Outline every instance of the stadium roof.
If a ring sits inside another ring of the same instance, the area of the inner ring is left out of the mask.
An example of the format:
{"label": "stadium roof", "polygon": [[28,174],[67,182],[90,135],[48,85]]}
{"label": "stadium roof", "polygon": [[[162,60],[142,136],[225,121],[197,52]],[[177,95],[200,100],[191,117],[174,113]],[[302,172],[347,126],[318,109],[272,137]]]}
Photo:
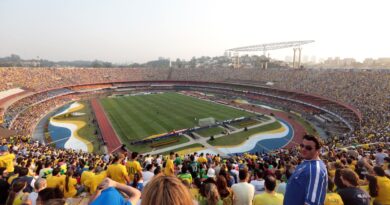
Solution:
{"label": "stadium roof", "polygon": [[293,47],[297,47],[306,44],[316,42],[313,40],[306,40],[302,41],[297,41],[281,42],[264,44],[254,45],[250,46],[240,47],[229,49],[226,51],[242,52],[261,51],[275,50],[284,48]]}

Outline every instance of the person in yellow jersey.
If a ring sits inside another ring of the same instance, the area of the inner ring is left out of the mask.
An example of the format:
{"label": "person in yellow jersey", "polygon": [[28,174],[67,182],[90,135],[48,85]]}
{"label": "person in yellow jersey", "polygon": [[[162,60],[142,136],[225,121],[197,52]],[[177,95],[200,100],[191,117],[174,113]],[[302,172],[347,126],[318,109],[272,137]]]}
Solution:
{"label": "person in yellow jersey", "polygon": [[131,158],[126,164],[126,168],[129,174],[130,185],[132,183],[134,179],[134,175],[137,173],[140,178],[142,178],[142,169],[140,163],[137,161],[138,157],[138,153],[136,152],[132,152],[131,157]]}
{"label": "person in yellow jersey", "polygon": [[376,202],[383,205],[390,205],[390,180],[385,174],[384,170],[379,166],[377,166],[373,168],[373,169],[376,176],[378,187],[378,195],[375,199],[375,203]]}
{"label": "person in yellow jersey", "polygon": [[86,178],[85,184],[87,188],[88,186],[90,194],[94,194],[96,191],[98,186],[107,176],[107,172],[105,171],[103,171],[102,167],[99,166],[95,168],[95,174],[89,178],[87,180]]}
{"label": "person in yellow jersey", "polygon": [[9,173],[13,173],[14,171],[14,165],[15,155],[9,152],[8,151],[8,146],[6,145],[2,145],[4,146],[0,146],[0,167],[6,167],[7,172]]}
{"label": "person in yellow jersey", "polygon": [[205,158],[203,153],[202,152],[197,160],[198,163],[200,164],[207,163],[208,162],[206,158]]}
{"label": "person in yellow jersey", "polygon": [[276,181],[275,177],[271,176],[266,176],[265,179],[264,186],[265,184],[265,192],[261,194],[255,195],[254,199],[253,200],[253,205],[283,205],[283,199],[284,199],[283,195],[275,192],[276,182]]}
{"label": "person in yellow jersey", "polygon": [[368,169],[371,174],[375,174],[377,180],[378,190],[378,194],[376,198],[375,197],[375,202],[384,205],[390,205],[390,179],[388,178],[387,177],[385,172],[382,167],[378,166],[373,167],[373,166],[370,165],[367,158],[363,158],[362,161],[363,159],[364,166]]}
{"label": "person in yellow jersey", "polygon": [[175,156],[174,152],[170,152],[170,155],[166,162],[166,165],[164,170],[164,174],[167,176],[174,176],[174,165],[173,160]]}
{"label": "person in yellow jersey", "polygon": [[342,205],[344,204],[342,199],[340,195],[337,193],[333,192],[334,188],[334,184],[335,185],[332,179],[330,177],[328,180],[328,192],[326,194],[325,198],[324,205]]}
{"label": "person in yellow jersey", "polygon": [[215,156],[214,157],[213,161],[217,163],[220,163],[221,161],[220,155],[218,154]]}
{"label": "person in yellow jersey", "polygon": [[364,190],[368,193],[369,193],[370,197],[371,197],[370,201],[370,205],[374,205],[375,198],[378,196],[378,185],[377,178],[375,176],[371,175],[367,174],[369,175],[365,175],[365,179],[366,179],[363,185],[359,186],[360,188]]}
{"label": "person in yellow jersey", "polygon": [[114,158],[114,159],[112,164],[108,166],[107,171],[107,177],[108,177],[117,182],[123,184],[127,184],[130,182],[129,178],[128,173],[125,166],[121,164],[121,163],[125,157],[124,156],[123,154],[117,154]]}
{"label": "person in yellow jersey", "polygon": [[80,181],[81,185],[85,185],[85,181],[88,179],[92,178],[95,174],[93,171],[94,169],[94,165],[92,164],[90,164],[90,167],[89,165],[88,170],[83,171],[81,175]]}
{"label": "person in yellow jersey", "polygon": [[63,174],[61,177],[60,172],[60,168],[56,167],[55,169],[54,167],[52,174],[48,176],[47,177],[47,187],[52,188],[59,188],[61,191],[65,182],[65,177]]}
{"label": "person in yellow jersey", "polygon": [[76,185],[77,187],[77,181],[74,177],[73,179],[73,173],[74,175],[73,169],[69,169],[66,174],[63,191],[65,199],[66,198],[71,198],[76,196],[77,192]]}

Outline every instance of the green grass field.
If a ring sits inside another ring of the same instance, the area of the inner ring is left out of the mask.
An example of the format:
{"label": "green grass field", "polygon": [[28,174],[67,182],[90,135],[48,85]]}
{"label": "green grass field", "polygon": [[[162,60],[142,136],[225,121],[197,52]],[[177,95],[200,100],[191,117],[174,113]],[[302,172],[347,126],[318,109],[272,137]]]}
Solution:
{"label": "green grass field", "polygon": [[[231,119],[244,116],[251,116],[254,114],[222,105],[171,92],[168,93],[134,96],[102,99],[101,103],[105,110],[113,126],[117,133],[128,147],[130,142],[136,140],[140,140],[152,135],[163,133],[174,130],[196,127],[200,118],[214,117],[217,121]],[[148,149],[142,151],[148,151]]]}

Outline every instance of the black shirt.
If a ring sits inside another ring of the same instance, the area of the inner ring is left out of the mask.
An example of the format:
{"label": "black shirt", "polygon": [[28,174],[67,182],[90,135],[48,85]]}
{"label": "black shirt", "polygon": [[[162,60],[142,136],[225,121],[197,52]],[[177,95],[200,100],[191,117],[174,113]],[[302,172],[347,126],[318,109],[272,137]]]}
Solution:
{"label": "black shirt", "polygon": [[10,187],[6,180],[4,179],[0,179],[0,205],[5,204],[8,197],[8,192]]}
{"label": "black shirt", "polygon": [[339,190],[338,192],[341,197],[343,201],[344,205],[370,205],[370,197],[368,193],[359,188],[355,187],[349,187]]}

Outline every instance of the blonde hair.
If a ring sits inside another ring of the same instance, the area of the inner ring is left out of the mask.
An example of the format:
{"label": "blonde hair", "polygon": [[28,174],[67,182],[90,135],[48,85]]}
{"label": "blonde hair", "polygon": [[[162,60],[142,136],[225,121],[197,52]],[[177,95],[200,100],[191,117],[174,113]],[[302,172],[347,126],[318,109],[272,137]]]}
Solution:
{"label": "blonde hair", "polygon": [[220,199],[220,194],[219,196],[218,190],[215,184],[211,183],[207,183],[205,186],[205,191],[207,203],[209,205],[216,205]]}
{"label": "blonde hair", "polygon": [[188,188],[176,177],[170,176],[165,176],[160,174],[152,178],[143,190],[142,197],[141,205],[157,205],[155,204],[164,205],[193,205],[192,197],[190,193]]}

